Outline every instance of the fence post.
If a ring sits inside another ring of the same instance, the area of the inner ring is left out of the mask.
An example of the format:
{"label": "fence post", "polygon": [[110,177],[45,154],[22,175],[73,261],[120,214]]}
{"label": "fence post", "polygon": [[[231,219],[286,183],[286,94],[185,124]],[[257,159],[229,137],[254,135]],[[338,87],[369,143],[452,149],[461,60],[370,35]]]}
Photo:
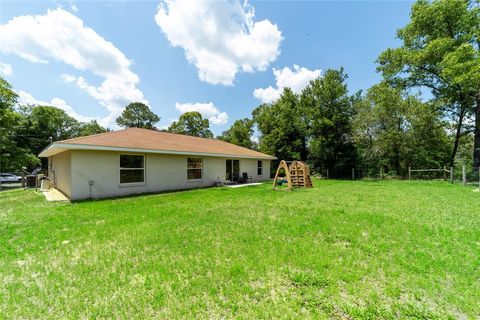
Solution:
{"label": "fence post", "polygon": [[380,179],[383,180],[383,167],[381,167],[380,170]]}
{"label": "fence post", "polygon": [[446,171],[446,166],[444,166],[443,169],[444,169],[443,174],[443,178],[445,182],[446,180],[446,175],[447,169]]}
{"label": "fence post", "polygon": [[480,165],[478,169],[479,171],[479,193],[480,191]]}
{"label": "fence post", "polygon": [[464,165],[462,165],[462,178],[463,184],[465,187],[467,182],[466,179],[466,166]]}
{"label": "fence post", "polygon": [[352,168],[352,180],[356,179],[355,178],[355,170],[356,169]]}
{"label": "fence post", "polygon": [[329,170],[327,167],[326,172],[326,178],[329,179]]}
{"label": "fence post", "polygon": [[454,168],[452,165],[450,168],[450,183],[453,184],[454,178]]}
{"label": "fence post", "polygon": [[411,180],[411,169],[409,166],[408,170],[409,180]]}

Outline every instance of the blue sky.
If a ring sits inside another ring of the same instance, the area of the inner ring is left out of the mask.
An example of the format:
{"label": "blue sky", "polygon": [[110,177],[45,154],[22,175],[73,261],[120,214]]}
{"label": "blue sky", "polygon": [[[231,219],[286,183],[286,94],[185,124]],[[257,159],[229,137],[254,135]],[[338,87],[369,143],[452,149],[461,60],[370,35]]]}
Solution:
{"label": "blue sky", "polygon": [[349,76],[348,83],[351,93],[361,89],[366,89],[379,81],[380,77],[375,71],[375,61],[382,50],[399,45],[395,35],[396,30],[407,23],[412,2],[376,1],[339,1],[335,2],[315,1],[251,1],[246,5],[242,2],[206,2],[184,3],[171,0],[166,2],[160,1],[90,1],[46,2],[0,1],[0,72],[21,94],[22,102],[55,104],[81,120],[97,119],[103,124],[115,129],[114,118],[128,102],[138,100],[147,102],[153,111],[162,118],[159,128],[167,125],[185,111],[198,110],[211,120],[211,130],[218,135],[237,119],[250,116],[252,110],[263,101],[272,101],[283,86],[291,86],[298,91],[322,70],[344,67]]}

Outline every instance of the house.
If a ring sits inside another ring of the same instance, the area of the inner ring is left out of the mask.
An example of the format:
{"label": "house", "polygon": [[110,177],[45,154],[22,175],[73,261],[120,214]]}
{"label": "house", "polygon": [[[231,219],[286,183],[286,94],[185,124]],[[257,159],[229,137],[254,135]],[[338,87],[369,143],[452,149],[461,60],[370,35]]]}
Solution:
{"label": "house", "polygon": [[219,140],[195,137],[139,128],[129,128],[127,129],[54,142],[41,152],[38,156],[48,158],[48,175],[51,179],[54,187],[73,200],[89,198],[99,198],[168,190],[177,190],[212,186],[219,182],[235,181],[245,173],[255,182],[270,179],[270,163],[275,157]]}

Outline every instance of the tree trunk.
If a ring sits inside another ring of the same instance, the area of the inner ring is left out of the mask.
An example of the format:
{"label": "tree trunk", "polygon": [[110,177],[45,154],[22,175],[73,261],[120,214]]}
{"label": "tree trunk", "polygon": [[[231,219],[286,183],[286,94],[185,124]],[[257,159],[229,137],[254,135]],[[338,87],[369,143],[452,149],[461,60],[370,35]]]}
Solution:
{"label": "tree trunk", "polygon": [[479,89],[476,96],[475,117],[474,141],[473,160],[473,164],[474,168],[476,168],[480,167],[480,91]]}
{"label": "tree trunk", "polygon": [[449,166],[453,168],[455,159],[459,144],[459,141],[462,133],[461,132],[463,124],[463,122],[465,114],[465,109],[462,105],[460,112],[458,120],[456,129],[456,133],[454,142],[454,146],[450,156],[449,165]]}

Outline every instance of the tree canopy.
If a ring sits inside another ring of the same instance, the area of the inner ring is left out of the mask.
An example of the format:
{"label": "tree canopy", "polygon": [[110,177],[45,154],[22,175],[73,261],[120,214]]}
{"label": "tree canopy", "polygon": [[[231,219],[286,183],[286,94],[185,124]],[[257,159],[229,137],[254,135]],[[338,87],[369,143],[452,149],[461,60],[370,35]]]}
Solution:
{"label": "tree canopy", "polygon": [[203,118],[199,112],[186,112],[181,115],[178,120],[172,123],[168,129],[169,132],[206,138],[213,138],[213,134],[209,128],[209,120]]}
{"label": "tree canopy", "polygon": [[304,108],[306,109],[309,120],[309,148],[310,160],[317,170],[323,170],[328,168],[332,174],[339,176],[346,176],[350,174],[351,168],[355,165],[356,157],[356,153],[352,138],[352,128],[351,124],[354,112],[345,82],[347,77],[342,68],[338,70],[326,70],[324,76],[313,81],[302,91],[301,100]]}
{"label": "tree canopy", "polygon": [[152,129],[156,129],[155,124],[160,121],[160,117],[153,113],[148,106],[142,103],[138,102],[133,102],[126,106],[126,107],[120,116],[116,120],[117,125],[127,128],[134,127],[139,128]]}
{"label": "tree canopy", "polygon": [[221,140],[237,145],[248,148],[254,148],[254,143],[252,140],[254,122],[251,119],[245,118],[244,119],[236,120],[232,126],[227,130],[223,132],[221,136],[217,137]]}
{"label": "tree canopy", "polygon": [[269,154],[275,155],[279,159],[290,159],[294,160],[305,159],[307,155],[306,136],[305,132],[306,128],[304,120],[306,115],[299,101],[299,97],[290,88],[285,88],[279,99],[270,104],[264,104],[258,107],[252,112],[253,118],[261,134],[259,145],[260,150]]}
{"label": "tree canopy", "polygon": [[412,6],[411,15],[411,21],[403,28],[398,31],[397,36],[402,42],[401,47],[386,50],[378,58],[379,65],[378,69],[388,82],[407,88],[418,87],[425,87],[429,89],[437,100],[441,101],[444,106],[444,111],[456,124],[456,135],[450,158],[450,164],[453,164],[458,147],[458,143],[461,136],[466,133],[463,129],[465,119],[474,115],[476,119],[475,132],[474,165],[480,167],[480,27],[480,9],[477,1],[465,0],[419,0]]}
{"label": "tree canopy", "polygon": [[81,136],[85,136],[89,135],[102,133],[110,131],[110,130],[101,126],[97,121],[98,120],[92,120],[89,122],[80,124],[79,132],[78,135]]}

